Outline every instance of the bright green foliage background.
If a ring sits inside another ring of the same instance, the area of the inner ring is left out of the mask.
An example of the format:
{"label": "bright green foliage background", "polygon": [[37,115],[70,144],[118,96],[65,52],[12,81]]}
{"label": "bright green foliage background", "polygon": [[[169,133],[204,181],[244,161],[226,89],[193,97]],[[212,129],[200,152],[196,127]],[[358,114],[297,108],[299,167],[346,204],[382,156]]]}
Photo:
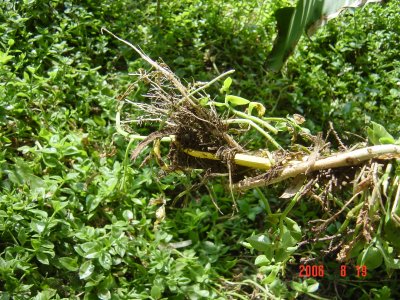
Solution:
{"label": "bright green foliage background", "polygon": [[[231,216],[233,202],[221,183],[215,183],[210,190],[202,189],[192,192],[172,206],[175,197],[192,186],[193,179],[181,174],[162,174],[155,162],[139,168],[140,162],[131,163],[126,152],[128,142],[115,132],[116,97],[135,79],[127,74],[146,66],[133,51],[99,30],[103,26],[140,47],[152,58],[161,58],[179,76],[189,82],[210,80],[220,72],[235,68],[233,93],[264,104],[272,117],[300,113],[306,117],[308,127],[314,132],[328,129],[328,121],[332,121],[340,134],[350,132],[361,135],[371,119],[396,135],[400,128],[399,0],[394,0],[383,6],[371,5],[332,21],[310,40],[303,39],[281,74],[267,73],[264,64],[275,33],[274,9],[287,5],[289,1],[225,1],[207,0],[163,1],[26,1],[0,1],[0,299],[234,299],[251,295],[291,298],[316,291],[319,286],[312,280],[290,284],[298,276],[298,269],[288,264],[285,276],[274,281],[279,268],[275,265],[269,268],[271,253],[280,258],[284,266],[293,254],[298,259],[307,254],[289,250],[306,234],[299,229],[321,213],[313,201],[302,200],[277,231],[275,223],[265,219],[265,199],[276,212],[283,203],[278,198],[281,187],[264,190],[265,198],[255,190],[238,198],[239,213]],[[334,298],[335,290],[328,286],[335,280],[342,297],[385,299],[400,297],[395,286],[398,275],[395,271],[390,278],[383,268],[371,272],[368,283],[325,276],[316,294]],[[322,257],[320,244],[301,251],[314,252],[320,263],[332,269],[339,268],[333,257]],[[269,245],[267,230],[282,238],[282,243],[273,249]],[[157,225],[155,212],[166,202],[166,218]],[[257,282],[257,271],[272,275],[262,284]],[[169,244],[189,240],[191,245],[175,249]],[[210,192],[224,214],[219,213],[212,202]],[[268,291],[257,285],[269,284]],[[209,93],[218,94],[218,86]],[[263,250],[266,255],[256,257]]]}

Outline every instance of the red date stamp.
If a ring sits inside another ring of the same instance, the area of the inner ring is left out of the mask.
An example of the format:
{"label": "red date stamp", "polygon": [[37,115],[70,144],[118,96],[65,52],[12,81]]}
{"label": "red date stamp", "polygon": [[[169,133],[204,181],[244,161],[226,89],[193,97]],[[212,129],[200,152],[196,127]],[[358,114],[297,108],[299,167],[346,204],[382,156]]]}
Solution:
{"label": "red date stamp", "polygon": [[[313,278],[318,278],[316,277],[323,278],[325,275],[325,270],[324,265],[299,265],[299,277],[308,278],[312,277]],[[339,271],[340,278],[341,277],[346,277],[349,275],[356,275],[356,277],[366,277],[368,273],[367,267],[364,265],[360,265],[362,266],[356,265],[356,266],[352,268],[346,265],[341,265]]]}
{"label": "red date stamp", "polygon": [[299,277],[324,277],[324,266],[322,265],[300,265],[299,268]]}

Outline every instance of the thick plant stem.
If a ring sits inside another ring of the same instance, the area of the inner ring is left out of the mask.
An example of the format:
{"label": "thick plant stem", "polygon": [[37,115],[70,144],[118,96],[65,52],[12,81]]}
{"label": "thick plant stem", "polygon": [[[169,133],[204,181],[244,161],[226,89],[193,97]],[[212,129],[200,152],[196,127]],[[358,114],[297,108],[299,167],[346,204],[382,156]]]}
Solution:
{"label": "thick plant stem", "polygon": [[242,190],[274,184],[293,177],[312,171],[358,165],[365,161],[385,155],[390,155],[397,158],[400,158],[400,146],[391,144],[381,145],[372,146],[348,152],[341,153],[315,161],[307,161],[284,167],[271,179],[270,176],[263,175],[253,178],[246,179],[234,185],[233,188],[237,190]]}
{"label": "thick plant stem", "polygon": [[[235,154],[234,159],[235,164],[255,169],[265,170],[269,170],[274,165],[274,161],[268,158],[238,153],[239,154]],[[182,149],[182,151],[191,156],[203,159],[220,160],[215,154],[207,152],[190,149]]]}

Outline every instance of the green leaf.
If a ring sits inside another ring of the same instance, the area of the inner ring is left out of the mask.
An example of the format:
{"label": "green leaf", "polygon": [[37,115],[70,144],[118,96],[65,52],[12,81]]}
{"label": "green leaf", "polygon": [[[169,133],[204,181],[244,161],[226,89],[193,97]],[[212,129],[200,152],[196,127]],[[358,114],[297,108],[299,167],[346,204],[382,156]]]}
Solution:
{"label": "green leaf", "polygon": [[57,167],[59,165],[59,161],[57,157],[53,155],[45,154],[42,157],[44,162],[48,167],[53,168]]}
{"label": "green leaf", "polygon": [[30,77],[28,73],[27,72],[23,72],[23,76],[24,80],[28,82],[29,80],[30,82]]}
{"label": "green leaf", "polygon": [[376,300],[389,300],[393,299],[391,296],[391,289],[387,286],[383,286],[382,288],[378,289],[374,288],[370,290],[373,294],[374,295],[373,299]]}
{"label": "green leaf", "polygon": [[353,245],[348,256],[350,257],[348,258],[354,258],[358,256],[364,248],[366,244],[366,242],[365,241],[360,239]]}
{"label": "green leaf", "polygon": [[43,232],[46,227],[46,222],[38,220],[33,220],[35,219],[31,220],[30,227],[36,232],[40,234]]}
{"label": "green leaf", "polygon": [[385,223],[384,230],[384,235],[385,239],[391,243],[391,244],[400,249],[400,236],[399,234],[400,230],[400,226],[391,218]]}
{"label": "green leaf", "polygon": [[257,257],[255,261],[255,265],[258,266],[267,266],[271,264],[271,261],[265,256],[267,255],[261,255],[257,256]]}
{"label": "green leaf", "polygon": [[285,249],[289,247],[292,247],[296,245],[297,241],[291,234],[290,231],[287,230],[286,226],[283,226],[283,228],[282,233],[280,237],[281,237],[281,246]]}
{"label": "green leaf", "polygon": [[[30,299],[37,300],[47,300],[54,299],[54,297],[57,293],[57,291],[53,289],[51,289],[47,287],[46,290],[40,292],[33,298]],[[6,298],[1,298],[4,299],[8,299]]]}
{"label": "green leaf", "polygon": [[260,272],[264,272],[268,275],[267,277],[263,279],[262,283],[265,284],[271,284],[276,278],[281,268],[279,265],[270,265],[272,266],[262,267],[260,268]]}
{"label": "green leaf", "polygon": [[160,299],[162,295],[162,287],[158,285],[153,285],[151,289],[151,295],[153,299]]}
{"label": "green leaf", "polygon": [[280,70],[295,48],[303,33],[307,31],[308,35],[312,35],[316,30],[319,27],[323,25],[329,20],[338,16],[340,12],[349,7],[360,6],[371,1],[347,0],[299,0],[296,7],[287,7],[276,10],[275,16],[277,21],[278,34],[274,44],[274,46],[267,60],[268,68],[274,71]]}
{"label": "green leaf", "polygon": [[99,116],[95,115],[93,118],[94,122],[98,125],[102,127],[105,127],[106,125],[106,121],[102,118]]}
{"label": "green leaf", "polygon": [[108,276],[103,279],[99,286],[100,288],[108,290],[113,288],[115,284],[115,280],[112,274],[109,274]]}
{"label": "green leaf", "polygon": [[387,242],[378,238],[377,239],[376,246],[380,251],[382,255],[385,262],[386,268],[390,270],[391,269],[400,269],[400,259],[398,258],[394,258],[393,252],[393,248],[389,246]]}
{"label": "green leaf", "polygon": [[1,51],[0,52],[0,64],[5,64],[13,58],[15,56],[9,55],[8,54]]}
{"label": "green leaf", "polygon": [[230,95],[226,95],[225,98],[225,102],[228,103],[228,102],[234,105],[246,105],[250,103],[250,101],[244,98],[238,96]]}
{"label": "green leaf", "polygon": [[52,200],[51,203],[55,212],[59,212],[60,211],[68,205],[68,202],[66,201],[62,202],[60,201]]}
{"label": "green leaf", "polygon": [[357,264],[361,266],[362,265],[366,265],[369,271],[377,268],[383,263],[383,256],[380,250],[374,246],[372,246],[362,251],[358,257]]}
{"label": "green leaf", "polygon": [[22,98],[30,99],[31,97],[27,94],[23,92],[19,92],[15,95],[18,97],[24,97]]}
{"label": "green leaf", "polygon": [[96,209],[99,204],[100,204],[103,199],[103,198],[99,196],[89,195],[86,198],[86,207],[89,212],[91,212]]}
{"label": "green leaf", "polygon": [[260,234],[251,237],[246,240],[251,244],[254,249],[261,251],[266,251],[270,250],[273,246],[269,238],[269,237],[264,234]]}
{"label": "green leaf", "polygon": [[102,249],[100,244],[95,242],[87,242],[85,243],[80,245],[80,250],[81,248],[84,257],[89,259],[98,258],[102,255],[101,254]]}
{"label": "green leaf", "polygon": [[305,281],[307,284],[307,292],[309,293],[313,293],[317,291],[319,287],[319,283],[314,279],[312,278],[310,278]]}
{"label": "green leaf", "polygon": [[63,150],[63,155],[66,156],[70,156],[75,155],[80,153],[80,149],[79,151],[78,148],[74,146],[71,146],[67,147],[67,148]]}
{"label": "green leaf", "polygon": [[383,126],[377,123],[373,122],[371,122],[372,124],[372,128],[368,127],[367,130],[367,134],[370,141],[373,145],[386,144],[394,144],[395,140],[392,135],[389,134]]}
{"label": "green leaf", "polygon": [[295,290],[302,293],[313,293],[317,291],[319,287],[319,283],[314,279],[312,278],[308,278],[310,279],[307,279],[302,282],[293,282],[291,283],[291,287]]}
{"label": "green leaf", "polygon": [[79,269],[79,278],[82,279],[86,279],[91,276],[95,268],[91,260],[88,260],[84,262]]}
{"label": "green leaf", "polygon": [[98,298],[102,300],[107,300],[111,299],[111,292],[107,289],[100,289],[97,294]]}
{"label": "green leaf", "polygon": [[60,257],[58,260],[63,267],[70,271],[77,271],[79,268],[77,261],[77,258],[65,257]]}
{"label": "green leaf", "polygon": [[221,93],[229,93],[229,89],[231,85],[233,80],[232,79],[231,77],[227,77],[224,81],[222,88],[220,90]]}
{"label": "green leaf", "polygon": [[102,252],[99,258],[99,262],[102,267],[107,270],[111,269],[112,261],[111,255],[107,252]]}
{"label": "green leaf", "polygon": [[209,98],[205,97],[201,98],[199,101],[199,105],[203,106],[204,107],[208,105],[209,103]]}
{"label": "green leaf", "polygon": [[36,257],[38,261],[42,263],[42,264],[49,265],[49,262],[48,257],[45,253],[39,252],[37,254],[36,252]]}
{"label": "green leaf", "polygon": [[54,245],[51,241],[47,240],[42,240],[41,243],[42,248],[44,248],[46,250],[50,249],[54,249]]}
{"label": "green leaf", "polygon": [[35,68],[31,66],[27,66],[26,69],[33,75],[36,71],[36,69]]}
{"label": "green leaf", "polygon": [[35,239],[31,239],[31,243],[32,247],[35,251],[39,250],[41,246],[41,240]]}
{"label": "green leaf", "polygon": [[291,285],[292,289],[293,289],[299,292],[304,292],[303,289],[303,284],[299,282],[293,282],[295,281],[291,282]]}
{"label": "green leaf", "polygon": [[300,241],[302,238],[302,234],[300,226],[293,220],[287,217],[284,220],[287,226],[287,228],[290,232],[292,236],[296,241]]}
{"label": "green leaf", "polygon": [[396,142],[393,137],[383,137],[379,139],[380,144],[394,144]]}
{"label": "green leaf", "polygon": [[289,247],[285,248],[283,245],[279,245],[281,246],[275,251],[275,256],[274,254],[275,261],[282,262],[283,262],[290,258],[293,253],[297,250],[297,247]]}
{"label": "green leaf", "polygon": [[18,236],[17,236],[19,241],[22,247],[24,245],[28,238],[27,232],[26,228],[20,228],[18,232]]}
{"label": "green leaf", "polygon": [[390,91],[389,91],[392,97],[396,98],[400,98],[400,90],[398,89],[390,89]]}

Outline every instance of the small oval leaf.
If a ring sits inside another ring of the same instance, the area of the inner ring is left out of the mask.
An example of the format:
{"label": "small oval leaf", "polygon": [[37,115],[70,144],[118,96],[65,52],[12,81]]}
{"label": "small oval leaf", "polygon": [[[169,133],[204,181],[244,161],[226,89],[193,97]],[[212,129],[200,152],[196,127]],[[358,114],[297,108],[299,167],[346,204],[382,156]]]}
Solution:
{"label": "small oval leaf", "polygon": [[369,269],[367,270],[372,270],[378,268],[383,262],[383,256],[380,250],[376,247],[370,247],[361,252],[361,253],[358,258],[357,263],[359,265],[364,265]]}
{"label": "small oval leaf", "polygon": [[89,277],[93,273],[94,269],[94,265],[93,265],[91,260],[87,260],[89,261],[84,262],[81,266],[79,270],[79,278],[81,279],[85,279]]}
{"label": "small oval leaf", "polygon": [[244,98],[238,96],[230,95],[226,95],[225,100],[230,103],[234,105],[246,105],[250,103],[250,101]]}
{"label": "small oval leaf", "polygon": [[64,257],[60,257],[59,260],[60,264],[66,269],[69,271],[77,271],[79,268],[77,261],[77,258]]}
{"label": "small oval leaf", "polygon": [[221,93],[228,93],[233,80],[231,79],[233,78],[230,77],[226,78],[223,84],[223,86],[220,90]]}

